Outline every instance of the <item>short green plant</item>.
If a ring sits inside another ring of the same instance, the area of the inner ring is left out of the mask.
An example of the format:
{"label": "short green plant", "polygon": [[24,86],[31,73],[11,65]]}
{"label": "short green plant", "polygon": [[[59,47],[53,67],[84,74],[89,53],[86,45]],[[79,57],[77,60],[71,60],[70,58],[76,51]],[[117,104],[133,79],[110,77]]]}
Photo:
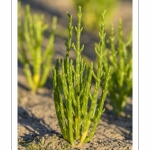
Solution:
{"label": "short green plant", "polygon": [[107,59],[103,59],[104,61],[104,67],[106,71],[109,70],[110,65],[112,69],[111,75],[111,79],[108,86],[108,96],[113,107],[114,112],[115,112],[119,115],[121,115],[123,111],[127,101],[127,99],[132,93],[132,35],[130,35],[126,43],[124,39],[123,41],[122,21],[121,19],[119,23],[118,33],[117,46],[115,46],[115,41],[114,28],[112,24],[111,29],[111,33],[109,41],[110,41],[110,49],[107,54],[108,57],[104,57]]}
{"label": "short green plant", "polygon": [[106,9],[107,9],[107,12],[105,16],[106,22],[105,21],[106,26],[105,24],[106,28],[111,22],[114,14],[115,14],[115,10],[117,10],[118,2],[118,0],[74,0],[73,2],[77,9],[79,4],[82,8],[84,16],[82,21],[83,21],[84,28],[89,31],[92,31],[96,29],[98,32],[99,28],[99,24],[101,17],[102,12]]}
{"label": "short green plant", "polygon": [[43,86],[45,83],[48,77],[50,71],[51,65],[52,55],[53,57],[54,38],[56,26],[57,18],[53,16],[52,23],[52,27],[51,32],[47,46],[44,51],[43,49],[42,51],[42,42],[44,37],[44,33],[47,28],[48,28],[48,24],[44,24],[44,15],[36,15],[38,14],[31,15],[30,10],[30,6],[26,4],[25,11],[24,21],[22,23],[21,8],[21,4],[19,1],[18,6],[18,46],[19,50],[18,53],[18,57],[19,61],[23,64],[23,70],[27,79],[30,89],[34,92],[36,92],[38,88]]}
{"label": "short green plant", "polygon": [[[84,143],[90,141],[94,134],[100,118],[104,110],[103,106],[107,93],[108,87],[108,83],[110,76],[110,67],[106,73],[103,67],[103,60],[106,56],[106,50],[104,47],[105,36],[104,25],[104,12],[102,15],[102,19],[100,25],[100,31],[99,36],[100,38],[99,47],[94,49],[98,57],[97,61],[98,67],[96,73],[93,69],[93,63],[90,64],[90,66],[86,65],[81,57],[81,53],[84,48],[83,44],[81,47],[80,43],[81,33],[83,29],[81,26],[81,19],[82,15],[81,11],[81,7],[79,5],[78,10],[78,23],[76,28],[75,26],[76,34],[76,45],[72,41],[72,32],[73,28],[72,23],[72,17],[68,12],[69,24],[68,29],[69,33],[68,42],[65,42],[66,47],[67,47],[65,59],[57,59],[55,67],[53,69],[53,87],[55,107],[56,112],[60,128],[63,136],[65,140],[66,140],[74,146],[80,146]],[[72,61],[69,57],[69,50],[74,49],[76,55],[75,68]],[[100,85],[102,77],[104,80],[104,86],[101,93],[100,99],[99,100]],[[91,89],[92,83],[92,77],[95,81],[95,86],[93,93]]]}

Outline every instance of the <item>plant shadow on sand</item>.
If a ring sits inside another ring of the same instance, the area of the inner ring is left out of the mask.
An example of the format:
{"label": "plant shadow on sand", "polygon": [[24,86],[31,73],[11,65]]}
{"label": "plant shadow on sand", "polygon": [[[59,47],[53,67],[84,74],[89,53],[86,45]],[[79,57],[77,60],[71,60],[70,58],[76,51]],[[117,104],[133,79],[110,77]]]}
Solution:
{"label": "plant shadow on sand", "polygon": [[59,138],[63,138],[61,134],[58,132],[49,127],[42,118],[39,118],[35,117],[35,116],[30,110],[26,110],[23,108],[19,106],[18,107],[18,124],[20,124],[27,130],[29,134],[25,134],[19,138],[21,138],[21,141],[26,141],[27,143],[32,141],[33,140],[38,136],[42,137],[46,135],[51,136],[55,135],[59,137]]}
{"label": "plant shadow on sand", "polygon": [[[31,141],[36,141],[36,143],[40,143],[40,140],[47,135],[48,137],[52,137],[54,136],[58,138],[63,141],[64,141],[62,136],[61,133],[60,133],[55,130],[51,128],[45,123],[43,119],[35,117],[35,115],[28,110],[23,109],[25,108],[19,107],[18,108],[18,123],[22,125],[28,132],[28,135],[27,133],[20,137],[21,141],[18,141],[21,146],[25,148],[33,142]],[[109,134],[107,137],[107,131],[109,131],[110,132],[111,125],[111,124],[115,124],[115,121],[113,121],[114,116],[111,121],[108,117],[107,120],[110,120],[109,123],[110,123],[109,125],[104,123],[104,122],[107,111],[106,109],[106,114],[105,112],[101,120],[103,123],[99,123],[97,132],[96,133],[96,134],[91,141],[86,144],[97,146],[96,145],[101,147],[101,149],[105,148],[106,143],[109,146],[111,144],[115,146],[116,144],[114,143],[121,143],[119,144],[123,147],[122,148],[127,146],[130,145],[131,145],[131,138],[129,138],[125,137],[124,139],[120,139],[116,137],[111,137]],[[120,129],[118,129],[120,125],[116,123],[117,129],[113,129],[111,132],[114,132],[116,134],[119,130]],[[123,136],[127,136],[126,133],[121,130],[120,131],[122,134]],[[49,142],[54,142],[53,145],[55,145],[54,139]],[[63,144],[66,144],[66,142],[63,142]],[[102,144],[103,142],[104,144],[104,145]],[[34,147],[31,148],[34,149]],[[102,136],[100,137],[98,136]],[[48,144],[47,142],[46,144]],[[103,131],[104,130],[106,131]],[[102,137],[103,136],[103,139]]]}

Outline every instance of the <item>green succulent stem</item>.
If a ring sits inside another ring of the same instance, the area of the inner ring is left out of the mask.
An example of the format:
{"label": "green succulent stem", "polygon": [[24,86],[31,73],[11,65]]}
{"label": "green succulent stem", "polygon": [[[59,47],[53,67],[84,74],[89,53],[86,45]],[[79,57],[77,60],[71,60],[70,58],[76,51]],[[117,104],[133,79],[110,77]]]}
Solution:
{"label": "green succulent stem", "polygon": [[[81,53],[85,46],[80,46],[81,34],[83,28],[81,26],[82,13],[81,12],[81,8],[79,5],[78,12],[78,23],[76,28],[75,26],[76,34],[76,45],[72,41],[72,32],[73,28],[72,23],[72,17],[68,12],[67,14],[69,19],[68,30],[69,35],[68,36],[68,42],[65,42],[66,48],[66,57],[63,59],[57,59],[56,64],[53,68],[53,88],[55,107],[59,125],[60,125],[61,131],[64,138],[66,140],[73,146],[80,146],[88,141],[93,137],[100,118],[104,111],[103,107],[106,96],[108,89],[108,84],[110,76],[110,67],[105,73],[103,66],[103,60],[106,56],[106,52],[104,48],[105,33],[104,30],[104,13],[102,16],[102,23],[101,21],[102,30],[99,35],[100,35],[100,41],[98,49],[95,50],[98,57],[98,69],[96,73],[93,68],[93,63],[90,63],[90,66],[86,65],[81,57]],[[76,54],[75,66],[73,65],[73,61],[69,57],[69,52],[72,47]],[[102,91],[102,94],[100,98],[99,97],[100,84],[102,79],[104,79],[104,87]],[[91,92],[92,81],[93,77],[95,80],[95,88],[94,92]],[[78,140],[78,144],[74,143]],[[92,131],[90,134],[90,129]],[[88,104],[91,103],[91,105]]]}

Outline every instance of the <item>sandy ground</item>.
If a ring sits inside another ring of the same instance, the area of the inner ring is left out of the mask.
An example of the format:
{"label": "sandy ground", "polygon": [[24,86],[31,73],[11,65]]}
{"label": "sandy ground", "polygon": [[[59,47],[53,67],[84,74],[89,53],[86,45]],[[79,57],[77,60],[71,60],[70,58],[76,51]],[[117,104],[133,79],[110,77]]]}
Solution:
{"label": "sandy ground", "polygon": [[[62,138],[55,111],[52,90],[47,88],[39,89],[37,94],[33,94],[29,91],[23,87],[19,86],[18,91],[18,140],[19,144],[18,148],[21,150],[30,149],[29,146],[33,150],[50,150],[48,149],[57,150],[65,149],[69,150],[74,149]],[[110,108],[109,104],[106,102],[105,106],[106,110],[102,116],[101,120],[100,120],[97,128],[96,133],[90,142],[82,146],[80,149],[85,150],[113,150],[111,149],[117,150],[132,149],[132,111],[131,113],[132,107],[132,103],[129,98],[128,104],[126,108],[126,115],[123,117],[118,117],[111,112],[109,108]],[[26,81],[23,75],[19,75],[19,83],[25,85]],[[43,143],[40,143],[40,140],[43,140]]]}
{"label": "sandy ground", "polygon": [[[62,137],[55,112],[53,97],[52,88],[52,84],[51,73],[47,83],[44,87],[38,90],[37,94],[33,94],[29,91],[27,82],[22,71],[22,65],[18,62],[18,149],[21,150],[60,150],[64,149],[69,150],[75,149],[84,150],[123,150],[132,149],[132,100],[130,97],[125,110],[126,114],[122,117],[118,117],[111,111],[109,103],[106,100],[105,106],[106,110],[102,116],[101,120],[99,122],[95,135],[89,143],[85,144],[80,148],[74,148],[69,145]],[[29,3],[33,12],[40,13],[44,13],[46,17],[47,22],[51,21],[53,15],[56,15],[58,18],[58,30],[61,30],[68,25],[66,13],[67,11],[76,16],[76,12],[71,5],[70,1],[68,0],[61,2],[57,0],[53,1],[39,0],[22,0],[22,6]],[[132,27],[132,4],[130,0],[122,1],[117,14],[114,19],[114,23],[117,27],[118,18],[122,17],[125,26],[124,33],[128,33]],[[93,52],[93,44],[98,41],[97,36],[94,34],[83,32],[82,36],[84,40],[82,42],[85,46],[84,54],[92,60],[94,60],[95,56]],[[54,64],[56,57],[60,56],[64,56],[65,52],[64,40],[67,39],[59,35],[56,35],[55,46],[55,51],[53,61]],[[47,40],[49,32],[46,32],[43,47],[45,47]],[[74,53],[72,52],[70,57],[74,58]]]}

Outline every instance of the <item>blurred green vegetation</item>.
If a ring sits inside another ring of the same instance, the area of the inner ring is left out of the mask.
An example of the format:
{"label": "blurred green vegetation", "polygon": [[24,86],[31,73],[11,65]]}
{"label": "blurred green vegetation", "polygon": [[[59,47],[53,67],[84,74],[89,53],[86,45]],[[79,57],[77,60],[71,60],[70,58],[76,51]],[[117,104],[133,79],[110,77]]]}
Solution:
{"label": "blurred green vegetation", "polygon": [[113,19],[114,18],[112,18],[115,13],[115,12],[117,9],[118,4],[118,0],[74,0],[73,2],[76,8],[77,9],[79,5],[82,7],[83,15],[83,20],[82,20],[84,28],[88,31],[96,30],[99,31],[99,25],[101,17],[102,12],[106,11],[105,19],[106,29],[109,24],[110,24]]}
{"label": "blurred green vegetation", "polygon": [[23,70],[28,82],[30,89],[35,93],[39,87],[42,87],[45,83],[49,75],[49,74],[51,67],[51,62],[53,54],[54,44],[54,37],[56,28],[57,18],[53,17],[52,21],[51,26],[50,36],[46,47],[45,50],[42,48],[42,45],[44,37],[44,32],[48,29],[49,25],[44,23],[44,15],[42,14],[43,15],[34,14],[32,15],[30,11],[30,5],[26,5],[25,8],[25,13],[24,17],[22,17],[21,12],[21,2],[18,2],[18,57],[19,61],[23,64]]}
{"label": "blurred green vegetation", "polygon": [[[120,18],[118,29],[118,36],[115,36],[115,33],[113,25],[111,27],[111,33],[109,39],[109,43],[110,47],[107,56],[105,61],[104,59],[104,67],[106,71],[111,67],[112,69],[111,79],[108,86],[108,97],[113,108],[113,111],[119,115],[117,116],[121,116],[127,103],[127,99],[132,95],[132,31],[129,35],[125,41],[123,38],[122,21]],[[116,42],[118,44],[115,44],[115,40]]]}

